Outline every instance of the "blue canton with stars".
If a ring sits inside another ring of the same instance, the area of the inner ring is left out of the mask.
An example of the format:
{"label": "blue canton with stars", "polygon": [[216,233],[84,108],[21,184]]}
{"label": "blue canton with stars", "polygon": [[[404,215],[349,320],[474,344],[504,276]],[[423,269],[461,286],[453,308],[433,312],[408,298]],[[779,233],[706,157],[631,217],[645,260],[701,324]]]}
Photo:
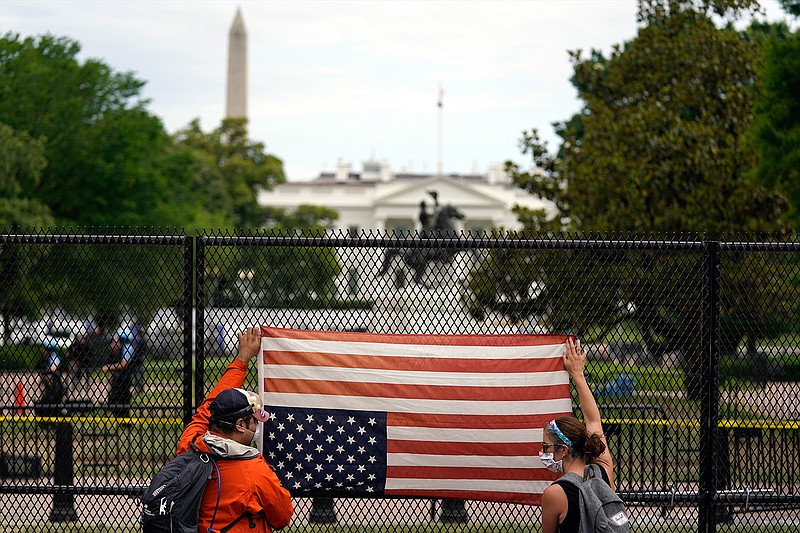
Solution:
{"label": "blue canton with stars", "polygon": [[294,495],[323,490],[363,495],[379,495],[383,493],[386,468],[386,414],[377,412],[267,407],[271,418],[264,424],[263,453],[284,486]]}

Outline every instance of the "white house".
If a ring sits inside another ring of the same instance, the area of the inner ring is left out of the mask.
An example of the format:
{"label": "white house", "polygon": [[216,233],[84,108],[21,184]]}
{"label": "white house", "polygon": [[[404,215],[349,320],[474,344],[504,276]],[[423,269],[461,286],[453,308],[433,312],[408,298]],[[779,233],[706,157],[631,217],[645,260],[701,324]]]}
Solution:
{"label": "white house", "polygon": [[458,224],[466,232],[482,231],[495,227],[519,229],[519,222],[510,209],[516,204],[533,209],[553,210],[551,204],[514,186],[500,165],[493,165],[486,174],[452,174],[440,175],[401,173],[395,174],[383,161],[364,161],[361,172],[354,172],[349,163],[339,162],[335,173],[322,173],[313,180],[280,184],[271,191],[260,191],[258,198],[260,204],[275,207],[292,209],[302,204],[322,205],[336,209],[340,213],[335,228],[354,235],[367,230],[395,231],[401,234],[420,229],[419,215],[421,202],[425,200],[431,210],[434,203],[428,191],[436,191],[440,205],[453,204],[467,217]]}

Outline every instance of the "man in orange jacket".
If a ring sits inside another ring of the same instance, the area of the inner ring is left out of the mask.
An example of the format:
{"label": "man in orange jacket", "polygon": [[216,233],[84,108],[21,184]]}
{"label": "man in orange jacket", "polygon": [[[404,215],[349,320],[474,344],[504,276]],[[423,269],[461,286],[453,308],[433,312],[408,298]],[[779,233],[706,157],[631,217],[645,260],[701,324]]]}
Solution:
{"label": "man in orange jacket", "polygon": [[185,452],[193,445],[199,451],[217,456],[218,476],[215,471],[205,488],[199,512],[199,532],[227,530],[231,532],[268,533],[288,525],[294,512],[290,496],[264,458],[252,445],[260,434],[259,422],[267,421],[269,415],[264,410],[257,394],[241,389],[251,360],[260,352],[261,328],[249,328],[238,334],[238,355],[228,366],[217,384],[201,404],[181,435],[177,450],[178,454]]}

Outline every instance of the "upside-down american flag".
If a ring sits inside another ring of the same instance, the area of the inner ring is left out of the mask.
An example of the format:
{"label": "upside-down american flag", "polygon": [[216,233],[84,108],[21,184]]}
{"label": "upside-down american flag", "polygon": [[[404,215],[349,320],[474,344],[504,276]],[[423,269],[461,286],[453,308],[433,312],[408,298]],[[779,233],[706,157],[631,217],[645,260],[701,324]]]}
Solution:
{"label": "upside-down american flag", "polygon": [[265,423],[262,447],[265,456],[283,483],[295,496],[326,491],[334,495],[381,495],[449,498],[539,504],[542,492],[554,478],[538,460],[543,427],[556,416],[572,413],[568,377],[562,361],[567,335],[397,335],[293,330],[262,327],[262,356],[259,361],[259,387],[271,420]]}

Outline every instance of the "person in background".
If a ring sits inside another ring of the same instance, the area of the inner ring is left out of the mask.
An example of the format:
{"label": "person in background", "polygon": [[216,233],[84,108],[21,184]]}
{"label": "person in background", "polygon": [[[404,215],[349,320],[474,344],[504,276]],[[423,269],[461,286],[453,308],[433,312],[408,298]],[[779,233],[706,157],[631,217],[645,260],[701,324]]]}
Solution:
{"label": "person in background", "polygon": [[135,365],[134,357],[135,353],[134,345],[130,328],[122,326],[117,331],[112,344],[111,355],[111,362],[105,364],[99,369],[102,373],[111,372],[108,400],[109,408],[113,415],[119,418],[127,418],[130,414],[132,376]]}
{"label": "person in background", "polygon": [[199,532],[208,532],[213,518],[215,532],[230,527],[231,533],[268,533],[288,525],[294,512],[289,492],[284,488],[264,457],[252,446],[259,438],[263,422],[269,417],[256,393],[241,389],[251,360],[261,351],[261,328],[250,328],[238,334],[238,353],[235,359],[228,365],[219,381],[199,406],[191,421],[184,429],[177,448],[178,455],[192,448],[200,452],[214,454],[219,471],[206,484],[199,512]]}
{"label": "person in background", "polygon": [[82,334],[74,340],[67,350],[66,354],[66,358],[69,362],[70,386],[70,391],[72,398],[78,399],[88,399],[91,387],[89,381],[90,372],[95,369],[92,366],[92,348],[99,330],[93,324],[89,319],[84,323],[84,330]]}
{"label": "person in background", "polygon": [[44,371],[48,373],[55,374],[60,373],[63,369],[63,362],[58,352],[59,350],[59,346],[58,342],[55,338],[49,337],[44,341],[42,349],[44,362]]}
{"label": "person in background", "polygon": [[[545,467],[550,471],[561,474],[572,472],[583,477],[586,464],[593,463],[601,465],[602,477],[614,490],[613,459],[609,451],[603,431],[599,409],[585,378],[584,373],[587,352],[581,350],[580,341],[568,339],[566,352],[563,357],[564,365],[569,374],[578,393],[580,406],[584,421],[582,422],[573,416],[564,416],[556,418],[544,427],[542,449],[539,457]],[[542,533],[578,533],[580,527],[579,488],[566,480],[555,480],[542,494]]]}
{"label": "person in background", "polygon": [[144,391],[145,381],[145,367],[144,363],[145,345],[144,335],[138,323],[134,322],[131,328],[131,336],[134,353],[133,361],[135,365],[131,372],[131,381],[133,392],[140,393]]}
{"label": "person in background", "polygon": [[59,353],[59,343],[54,337],[46,336],[42,346],[42,361],[40,367],[40,372],[42,387],[42,392],[37,405],[37,415],[44,416],[58,416],[61,412],[59,405],[63,403],[66,393],[63,378],[64,362]]}

